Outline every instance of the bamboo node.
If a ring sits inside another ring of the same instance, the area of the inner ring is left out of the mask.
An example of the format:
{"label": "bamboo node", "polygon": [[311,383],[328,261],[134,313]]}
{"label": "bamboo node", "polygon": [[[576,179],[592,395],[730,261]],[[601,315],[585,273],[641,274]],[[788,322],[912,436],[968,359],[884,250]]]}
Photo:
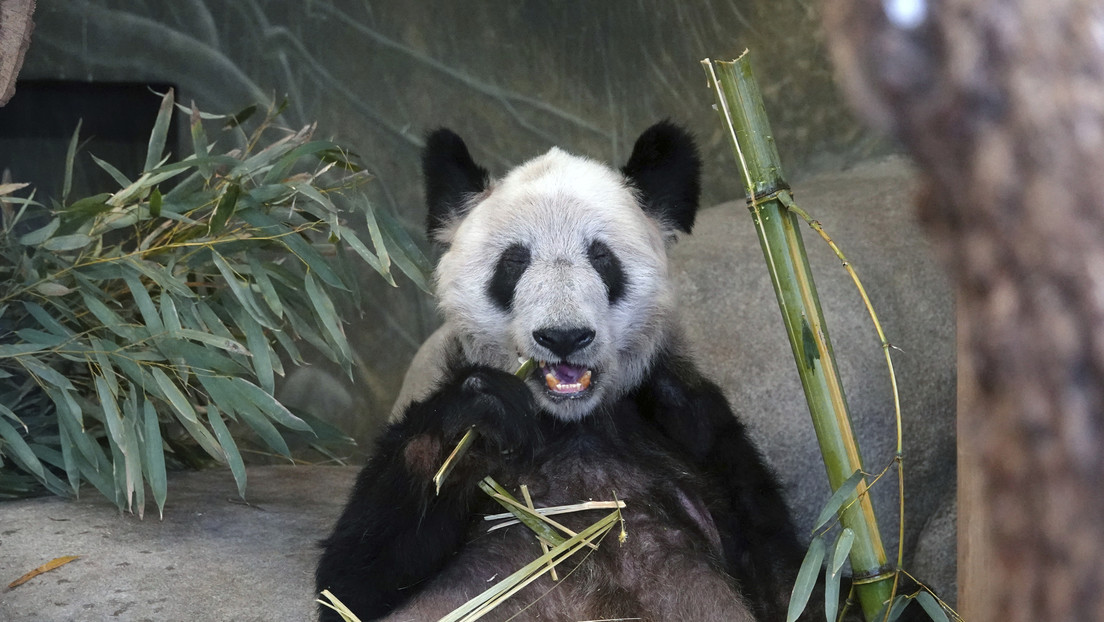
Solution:
{"label": "bamboo node", "polygon": [[787,185],[783,185],[773,190],[765,193],[755,194],[747,198],[746,202],[749,208],[767,201],[775,200],[779,200],[779,195],[784,192],[788,194],[792,198],[791,188]]}
{"label": "bamboo node", "polygon": [[855,576],[852,581],[853,585],[860,585],[874,583],[892,578],[896,575],[897,571],[886,567],[882,567],[877,574],[864,576]]}

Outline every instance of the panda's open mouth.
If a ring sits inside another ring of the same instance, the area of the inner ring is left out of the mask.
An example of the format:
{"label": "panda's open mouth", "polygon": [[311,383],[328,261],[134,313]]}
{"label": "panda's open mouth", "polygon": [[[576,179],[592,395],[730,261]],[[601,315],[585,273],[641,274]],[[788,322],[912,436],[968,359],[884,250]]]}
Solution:
{"label": "panda's open mouth", "polygon": [[563,398],[574,398],[581,397],[589,392],[594,374],[591,369],[585,367],[564,362],[552,362],[540,361],[539,366],[539,372],[542,376],[548,392],[553,396]]}

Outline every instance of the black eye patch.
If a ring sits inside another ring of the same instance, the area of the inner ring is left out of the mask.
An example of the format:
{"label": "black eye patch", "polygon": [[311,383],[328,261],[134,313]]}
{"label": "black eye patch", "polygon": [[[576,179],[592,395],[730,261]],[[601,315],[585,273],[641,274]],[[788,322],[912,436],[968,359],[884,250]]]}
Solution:
{"label": "black eye patch", "polygon": [[527,247],[519,243],[515,243],[504,250],[500,256],[495,266],[494,272],[487,286],[488,295],[502,310],[507,311],[511,310],[516,287],[521,277],[530,264],[531,260],[531,252]]}
{"label": "black eye patch", "polygon": [[601,278],[607,289],[610,304],[615,304],[623,297],[627,279],[620,260],[606,244],[600,241],[592,241],[587,250],[588,260]]}

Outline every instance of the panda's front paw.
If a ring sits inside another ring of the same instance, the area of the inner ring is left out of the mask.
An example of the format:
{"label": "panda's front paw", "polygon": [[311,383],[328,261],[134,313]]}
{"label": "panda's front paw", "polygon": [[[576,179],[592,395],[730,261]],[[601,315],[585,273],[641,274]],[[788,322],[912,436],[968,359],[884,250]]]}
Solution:
{"label": "panda's front paw", "polygon": [[540,438],[536,417],[536,405],[531,391],[524,382],[513,375],[490,367],[474,367],[459,374],[443,387],[436,400],[445,441],[457,440],[473,426],[479,435],[477,442],[490,451],[506,456],[525,457],[531,455]]}

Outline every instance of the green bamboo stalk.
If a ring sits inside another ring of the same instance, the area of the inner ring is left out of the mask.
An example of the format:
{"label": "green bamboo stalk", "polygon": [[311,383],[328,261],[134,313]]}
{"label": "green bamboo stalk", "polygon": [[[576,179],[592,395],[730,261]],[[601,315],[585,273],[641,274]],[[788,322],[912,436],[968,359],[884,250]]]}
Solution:
{"label": "green bamboo stalk", "polygon": [[[857,470],[863,470],[860,452],[853,434],[849,412],[800,232],[798,218],[783,204],[792,202],[760,93],[751,68],[747,51],[733,62],[702,60],[716,97],[723,127],[729,134],[743,176],[749,204],[795,358],[832,489],[836,490]],[[892,596],[895,574],[889,566],[873,512],[865,481],[859,484],[855,499],[845,503],[840,516],[841,524],[856,533],[850,556],[858,597],[866,620],[872,620]]]}

